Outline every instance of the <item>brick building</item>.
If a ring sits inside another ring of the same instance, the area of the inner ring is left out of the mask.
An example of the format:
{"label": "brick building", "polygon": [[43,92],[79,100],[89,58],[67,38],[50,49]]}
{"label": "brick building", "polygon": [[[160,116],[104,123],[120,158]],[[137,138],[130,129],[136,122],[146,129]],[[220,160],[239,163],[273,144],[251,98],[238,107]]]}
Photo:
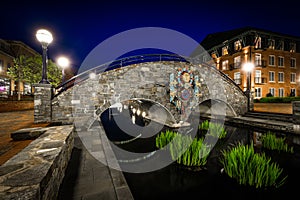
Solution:
{"label": "brick building", "polygon": [[[254,98],[258,99],[262,97],[266,97],[268,93],[272,94],[275,97],[296,96],[300,96],[300,90],[299,86],[300,76],[300,37],[292,36],[280,33],[249,27],[242,28],[210,34],[201,42],[202,47],[207,51],[213,60],[216,67],[234,80],[237,85],[244,91],[246,91],[248,86],[251,87],[251,91]],[[245,63],[250,63],[254,64],[254,68],[248,73],[245,71],[244,67]],[[251,78],[251,84],[247,83]]]}
{"label": "brick building", "polygon": [[[7,73],[9,67],[13,66],[13,62],[14,58],[21,56],[19,55],[24,55],[30,57],[36,56],[40,54],[27,45],[20,41],[10,40],[6,40],[0,39],[0,97],[6,97],[17,93],[18,87],[17,88],[18,83],[17,80],[15,80],[11,79]],[[20,82],[20,92],[22,95],[31,93],[31,87],[28,83]]]}

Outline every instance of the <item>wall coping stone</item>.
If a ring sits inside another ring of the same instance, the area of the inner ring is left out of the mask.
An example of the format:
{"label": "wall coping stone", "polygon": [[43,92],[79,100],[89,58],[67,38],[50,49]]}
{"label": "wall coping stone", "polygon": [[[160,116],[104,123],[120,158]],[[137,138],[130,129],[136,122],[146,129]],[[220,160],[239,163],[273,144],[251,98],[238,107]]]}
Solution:
{"label": "wall coping stone", "polygon": [[20,152],[0,166],[0,199],[28,199],[32,200],[49,199],[55,199],[64,176],[66,168],[70,158],[74,143],[74,129],[73,125],[66,125],[62,126],[57,126],[42,128],[45,132],[32,142]]}

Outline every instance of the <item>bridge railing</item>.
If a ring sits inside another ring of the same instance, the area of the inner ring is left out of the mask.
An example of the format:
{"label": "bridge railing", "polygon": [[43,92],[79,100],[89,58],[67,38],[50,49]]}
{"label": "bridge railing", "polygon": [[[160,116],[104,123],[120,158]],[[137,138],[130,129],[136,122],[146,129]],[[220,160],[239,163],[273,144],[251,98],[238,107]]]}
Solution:
{"label": "bridge railing", "polygon": [[[87,79],[90,78],[90,74],[93,73],[98,74],[103,72],[108,71],[127,66],[146,62],[169,61],[173,61],[190,63],[190,62],[195,59],[189,57],[177,55],[178,54],[148,54],[144,55],[140,55],[123,58],[111,62],[105,63],[103,64],[83,72],[62,83],[55,88],[55,92],[54,97],[58,96],[60,94],[66,90],[72,87],[76,84],[78,84]],[[233,84],[245,95],[245,94],[240,87],[236,84],[234,80],[233,80],[221,71],[214,67],[206,63],[201,63],[201,64],[205,64],[210,66],[212,70],[216,71],[218,73],[224,78]],[[200,65],[199,60],[194,63],[199,63]],[[196,57],[195,60],[197,60]]]}

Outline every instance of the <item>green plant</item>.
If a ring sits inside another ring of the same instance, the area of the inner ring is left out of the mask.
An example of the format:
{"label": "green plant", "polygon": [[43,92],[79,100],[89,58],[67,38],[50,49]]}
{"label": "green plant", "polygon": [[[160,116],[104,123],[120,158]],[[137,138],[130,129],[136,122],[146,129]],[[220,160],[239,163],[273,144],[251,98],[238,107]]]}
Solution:
{"label": "green plant", "polygon": [[206,164],[208,155],[210,151],[210,150],[209,146],[203,143],[204,139],[203,138],[197,139],[198,138],[193,138],[189,135],[183,135],[173,131],[167,130],[167,131],[159,133],[156,138],[156,147],[161,149],[166,147],[166,145],[170,144],[169,148],[170,154],[173,160],[180,164],[187,166],[202,166]]}
{"label": "green plant", "polygon": [[170,143],[177,134],[176,132],[169,130],[164,131],[166,132],[162,132],[157,135],[156,140],[156,147],[160,149],[165,147],[166,145]]}
{"label": "green plant", "polygon": [[208,120],[203,121],[199,126],[199,129],[202,130],[206,130],[207,131],[209,129],[210,123]]}
{"label": "green plant", "polygon": [[273,187],[277,188],[281,186],[286,182],[287,176],[282,176],[283,169],[279,167],[277,163],[271,162],[271,158],[267,158],[264,153],[260,154],[254,152],[253,144],[247,145],[238,144],[237,146],[232,148],[233,149],[223,151],[223,156],[220,161],[224,168],[224,172],[231,178],[235,179],[241,185],[245,185],[252,186],[256,188],[262,188]]}
{"label": "green plant", "polygon": [[284,137],[278,137],[273,133],[269,131],[267,133],[261,136],[261,140],[262,144],[263,147],[271,150],[275,150],[282,151],[286,152],[293,153],[293,147],[289,147],[287,143],[285,142],[286,138]]}
{"label": "green plant", "polygon": [[209,146],[203,143],[203,138],[198,139],[196,138],[193,139],[191,136],[183,136],[179,134],[178,135],[178,136],[174,139],[172,143],[170,143],[170,150],[171,156],[174,161],[175,159],[177,163],[180,164],[187,166],[204,166],[207,162],[207,158],[209,154],[210,149]]}
{"label": "green plant", "polygon": [[226,138],[224,137],[228,134],[227,133],[222,125],[218,123],[210,122],[207,120],[204,121],[200,124],[198,128],[201,130],[208,131],[209,131],[209,135],[210,135],[217,138]]}

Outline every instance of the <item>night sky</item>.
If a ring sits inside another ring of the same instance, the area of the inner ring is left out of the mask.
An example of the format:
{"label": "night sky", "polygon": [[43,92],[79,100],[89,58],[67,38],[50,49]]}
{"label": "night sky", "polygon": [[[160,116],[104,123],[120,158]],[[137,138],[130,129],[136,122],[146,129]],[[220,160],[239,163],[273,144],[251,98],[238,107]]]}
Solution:
{"label": "night sky", "polygon": [[[41,47],[35,36],[36,31],[40,28],[45,28],[52,32],[54,38],[53,42],[49,45],[48,54],[50,59],[56,60],[58,56],[63,55],[69,57],[73,66],[78,68],[93,49],[102,42],[115,35],[133,29],[147,27],[159,27],[173,30],[188,36],[199,43],[209,34],[243,27],[250,26],[295,36],[300,36],[300,10],[295,1],[287,0],[278,2],[274,1],[218,1],[214,0],[206,1],[168,1],[158,0],[146,1],[117,1],[113,0],[103,1],[92,1],[88,0],[80,1],[42,1],[38,2],[8,0],[7,2],[2,1],[0,12],[0,38],[12,40],[20,40],[27,44],[39,52],[41,52]],[[113,46],[111,51],[118,49],[118,46]]]}

